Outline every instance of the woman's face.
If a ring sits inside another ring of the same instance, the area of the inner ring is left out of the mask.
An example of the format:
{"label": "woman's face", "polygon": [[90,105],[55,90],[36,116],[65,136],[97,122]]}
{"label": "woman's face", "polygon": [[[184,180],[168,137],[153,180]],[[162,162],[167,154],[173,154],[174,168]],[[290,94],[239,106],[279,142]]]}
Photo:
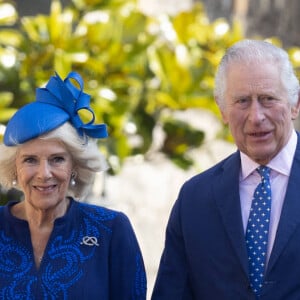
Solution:
{"label": "woman's face", "polygon": [[62,205],[66,198],[66,195],[70,181],[73,165],[72,159],[63,143],[56,140],[47,140],[35,139],[20,146],[16,156],[16,168],[18,184],[24,193],[25,199],[29,205],[36,209],[45,211],[52,210],[57,210]]}

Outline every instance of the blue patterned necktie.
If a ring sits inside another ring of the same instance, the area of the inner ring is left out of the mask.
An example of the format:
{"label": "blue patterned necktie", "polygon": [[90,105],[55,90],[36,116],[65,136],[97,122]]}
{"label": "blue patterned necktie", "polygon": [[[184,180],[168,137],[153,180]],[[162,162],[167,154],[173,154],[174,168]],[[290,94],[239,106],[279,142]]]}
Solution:
{"label": "blue patterned necktie", "polygon": [[246,231],[246,244],[248,253],[249,267],[249,273],[251,286],[255,294],[258,296],[260,292],[263,283],[267,253],[267,247],[269,227],[271,206],[271,190],[269,178],[270,172],[270,168],[265,166],[261,166],[257,168],[257,170],[261,177],[261,181],[256,188],[254,193]]}

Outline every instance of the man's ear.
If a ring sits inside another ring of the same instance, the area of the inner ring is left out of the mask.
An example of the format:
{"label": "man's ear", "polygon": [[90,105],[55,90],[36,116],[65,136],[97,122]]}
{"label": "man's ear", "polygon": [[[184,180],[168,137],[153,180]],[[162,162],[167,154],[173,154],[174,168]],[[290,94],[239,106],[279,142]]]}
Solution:
{"label": "man's ear", "polygon": [[219,99],[217,98],[219,97],[215,97],[215,101],[217,104],[221,113],[222,119],[222,120],[225,125],[228,124],[228,120],[226,110],[224,106],[225,105],[222,105]]}
{"label": "man's ear", "polygon": [[227,125],[228,124],[228,120],[226,112],[223,110],[221,110],[222,120],[225,125]]}
{"label": "man's ear", "polygon": [[291,108],[291,112],[292,120],[294,120],[298,117],[300,108],[300,90],[298,93],[298,100],[296,104],[297,105],[295,105]]}

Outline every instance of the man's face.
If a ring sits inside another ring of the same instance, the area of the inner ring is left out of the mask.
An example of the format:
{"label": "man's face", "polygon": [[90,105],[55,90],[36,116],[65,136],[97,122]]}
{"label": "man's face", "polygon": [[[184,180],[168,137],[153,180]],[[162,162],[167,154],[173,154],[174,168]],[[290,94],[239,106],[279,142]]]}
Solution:
{"label": "man's face", "polygon": [[254,62],[253,64],[242,64],[234,63],[229,66],[227,77],[227,87],[224,100],[225,104],[222,114],[224,122],[229,125],[232,134],[239,149],[259,164],[266,164],[284,147],[288,140],[293,129],[293,124],[292,119],[297,117],[299,110],[299,104],[292,108],[288,100],[288,94],[280,79],[280,74],[277,66],[268,62],[258,63]]}

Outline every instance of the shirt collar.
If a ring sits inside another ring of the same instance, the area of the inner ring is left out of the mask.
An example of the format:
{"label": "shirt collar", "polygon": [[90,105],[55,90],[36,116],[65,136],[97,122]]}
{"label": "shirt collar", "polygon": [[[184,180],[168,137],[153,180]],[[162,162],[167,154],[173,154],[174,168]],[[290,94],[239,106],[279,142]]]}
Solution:
{"label": "shirt collar", "polygon": [[[267,165],[273,170],[284,175],[289,176],[296,148],[297,142],[297,135],[294,129],[288,142],[281,150]],[[253,173],[254,171],[259,165],[255,162],[248,156],[245,153],[241,152],[241,173],[240,180],[246,179],[249,175]]]}

